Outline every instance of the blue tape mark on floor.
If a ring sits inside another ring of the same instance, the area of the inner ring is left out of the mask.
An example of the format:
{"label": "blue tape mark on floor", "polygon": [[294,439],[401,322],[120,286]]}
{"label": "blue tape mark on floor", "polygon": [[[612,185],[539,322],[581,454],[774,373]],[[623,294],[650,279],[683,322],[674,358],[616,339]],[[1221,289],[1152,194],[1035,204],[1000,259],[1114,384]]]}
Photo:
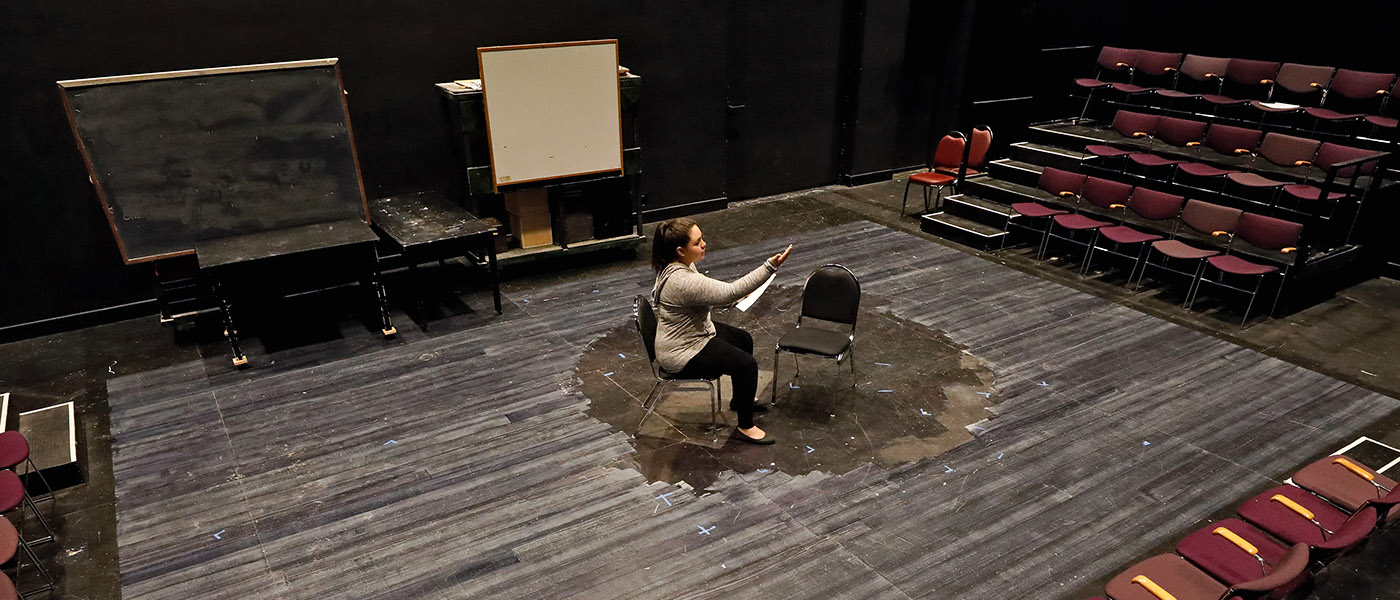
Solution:
{"label": "blue tape mark on floor", "polygon": [[1048,383],[1044,381],[1039,382],[1035,385],[1042,387],[1048,387]]}
{"label": "blue tape mark on floor", "polygon": [[926,416],[932,416],[932,413],[930,413],[924,409],[921,408],[920,411],[921,415]]}
{"label": "blue tape mark on floor", "polygon": [[399,443],[395,440],[391,439],[383,444],[385,446],[392,445],[396,445]]}
{"label": "blue tape mark on floor", "polygon": [[615,374],[615,372],[606,372],[608,373],[604,373],[603,376],[608,377],[609,377]]}
{"label": "blue tape mark on floor", "polygon": [[881,389],[876,391],[879,393],[891,393],[894,391],[891,389]]}
{"label": "blue tape mark on floor", "polygon": [[1144,446],[1150,446],[1151,444],[1151,443],[1147,441],[1143,441],[1142,444]]}
{"label": "blue tape mark on floor", "polygon": [[223,529],[218,532],[214,534],[213,533],[213,537],[217,540],[221,540],[222,539],[221,535],[227,531],[226,529]]}
{"label": "blue tape mark on floor", "polygon": [[800,389],[800,386],[794,385],[793,383],[789,382],[788,387],[791,389]]}
{"label": "blue tape mark on floor", "polygon": [[988,398],[991,396],[991,392],[978,392],[975,394]]}
{"label": "blue tape mark on floor", "polygon": [[621,353],[618,354],[619,357],[624,359],[627,358],[625,354]]}
{"label": "blue tape mark on floor", "polygon": [[710,535],[710,532],[714,530],[718,526],[712,526],[707,529],[703,526],[696,525],[699,529],[699,535]]}
{"label": "blue tape mark on floor", "polygon": [[814,452],[815,449],[810,446],[806,446],[806,453],[810,454],[810,453]]}
{"label": "blue tape mark on floor", "polygon": [[947,465],[944,465],[945,469],[945,473],[951,473],[955,471],[954,469]]}
{"label": "blue tape mark on floor", "polygon": [[677,493],[673,491],[665,494],[660,494],[656,497],[666,502],[667,506],[673,506],[673,502],[669,501],[668,496]]}
{"label": "blue tape mark on floor", "polygon": [[755,471],[756,473],[763,474],[771,473],[772,471],[771,469],[761,468]]}
{"label": "blue tape mark on floor", "polygon": [[998,457],[996,458],[999,460],[1003,458],[1004,457],[1004,453],[999,453]]}
{"label": "blue tape mark on floor", "polygon": [[884,366],[888,367],[893,365],[886,363],[880,362],[876,362],[873,364],[880,366]]}

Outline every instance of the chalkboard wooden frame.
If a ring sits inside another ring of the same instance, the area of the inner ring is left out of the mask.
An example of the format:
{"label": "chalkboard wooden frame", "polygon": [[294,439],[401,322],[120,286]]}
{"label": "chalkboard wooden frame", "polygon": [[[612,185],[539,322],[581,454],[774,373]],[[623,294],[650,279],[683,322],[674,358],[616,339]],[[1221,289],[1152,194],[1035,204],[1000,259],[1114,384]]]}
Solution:
{"label": "chalkboard wooden frame", "polygon": [[[57,81],[71,129],[88,173],[124,261],[127,265],[195,254],[194,241],[206,236],[204,232],[193,226],[188,233],[190,240],[189,247],[154,253],[144,253],[131,251],[132,244],[123,238],[121,225],[117,222],[116,207],[111,193],[103,183],[93,159],[93,153],[84,140],[72,99],[73,95],[96,86],[129,85],[175,79],[206,78],[213,76],[236,76],[241,74],[302,69],[332,69],[339,94],[338,102],[345,133],[348,137],[349,161],[353,166],[353,190],[346,190],[358,195],[358,216],[368,226],[370,219],[368,200],[366,195],[338,58],[320,59],[184,70]],[[345,160],[343,153],[335,160]],[[350,182],[344,182],[348,188]]]}
{"label": "chalkboard wooden frame", "polygon": [[[623,169],[623,152],[625,145],[622,138],[621,91],[615,68],[609,75],[612,82],[612,92],[615,99],[612,118],[618,123],[617,140],[617,159],[615,167],[589,170],[570,170],[566,172],[522,178],[511,177],[509,181],[504,181],[497,156],[497,146],[503,142],[496,137],[491,108],[492,98],[492,87],[483,56],[498,53],[510,53],[584,46],[611,46],[614,66],[619,62],[617,39],[593,40],[484,47],[477,48],[478,72],[481,76],[483,85],[484,115],[486,119],[487,138],[492,174],[493,191],[500,192],[502,187],[516,187],[521,184],[534,183],[572,177],[611,173],[621,173]],[[528,96],[536,98],[549,98],[551,90],[545,89]],[[548,86],[548,80],[536,80],[537,85]],[[498,103],[498,112],[504,112]]]}

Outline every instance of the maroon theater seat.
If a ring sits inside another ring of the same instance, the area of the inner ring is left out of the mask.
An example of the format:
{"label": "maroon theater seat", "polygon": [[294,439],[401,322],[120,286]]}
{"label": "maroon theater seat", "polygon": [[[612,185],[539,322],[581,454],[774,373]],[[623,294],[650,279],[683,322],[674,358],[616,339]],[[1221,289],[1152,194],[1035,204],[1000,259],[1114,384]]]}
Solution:
{"label": "maroon theater seat", "polygon": [[1205,93],[1219,93],[1223,78],[1227,71],[1230,59],[1189,54],[1184,57],[1172,89],[1157,90],[1156,94],[1169,98],[1177,99],[1188,98],[1199,98]]}
{"label": "maroon theater seat", "polygon": [[1201,99],[1215,105],[1240,105],[1248,103],[1252,99],[1267,98],[1275,78],[1278,74],[1281,66],[1280,62],[1233,58],[1229,61],[1225,74],[1225,86],[1229,86],[1230,95],[1216,94],[1204,94]]}
{"label": "maroon theater seat", "polygon": [[1142,561],[1119,573],[1106,584],[1105,591],[1113,600],[1162,600],[1168,596],[1158,595],[1164,593],[1178,600],[1217,600],[1225,596],[1228,588],[1208,574],[1198,569],[1176,554],[1161,554]]}
{"label": "maroon theater seat", "polygon": [[[1235,584],[1256,579],[1276,570],[1290,548],[1241,519],[1229,518],[1211,524],[1188,535],[1178,542],[1176,549],[1179,554],[1214,577],[1228,584]],[[1304,559],[1306,559],[1306,547],[1304,547]]]}
{"label": "maroon theater seat", "polygon": [[1323,91],[1330,82],[1337,70],[1333,67],[1306,65],[1295,63],[1285,63],[1281,67],[1273,85],[1267,103],[1255,100],[1249,104],[1265,112],[1300,112],[1303,106],[1315,106],[1320,102]]}
{"label": "maroon theater seat", "polygon": [[[1124,139],[1151,139],[1156,132],[1160,117],[1156,115],[1121,110],[1116,113],[1111,125],[1111,129]],[[1126,156],[1132,152],[1128,150],[1123,150],[1113,146],[1098,144],[1087,145],[1085,150],[1096,156],[1109,158]]]}
{"label": "maroon theater seat", "polygon": [[1079,116],[1074,122],[1082,122],[1090,104],[1095,90],[1111,86],[1116,81],[1130,83],[1132,79],[1133,68],[1139,57],[1141,50],[1103,46],[1096,62],[1096,71],[1093,78],[1079,78],[1074,80],[1074,84],[1088,90],[1083,107]]}
{"label": "maroon theater seat", "polygon": [[1377,525],[1377,510],[1372,507],[1366,507],[1356,513],[1349,515],[1320,498],[1295,486],[1281,485],[1266,491],[1247,501],[1238,508],[1239,515],[1252,524],[1289,544],[1305,544],[1314,549],[1314,560],[1331,554],[1344,552],[1362,541]]}
{"label": "maroon theater seat", "polygon": [[[1171,239],[1152,242],[1150,253],[1144,260],[1137,284],[1139,288],[1149,266],[1191,277],[1191,282],[1185,295],[1188,302],[1205,266],[1204,259],[1221,254],[1219,250],[1196,247],[1174,238],[1180,233],[1182,225],[1201,234],[1215,237],[1230,236],[1235,229],[1243,211],[1233,208],[1195,200],[1187,200],[1177,224],[1173,229]],[[1194,267],[1191,271],[1169,268],[1168,261],[1190,264]],[[1154,265],[1151,261],[1151,254],[1162,254],[1162,264]]]}
{"label": "maroon theater seat", "polygon": [[[1127,278],[1131,282],[1149,247],[1147,243],[1162,240],[1164,236],[1154,233],[1146,232],[1124,225],[1102,227],[1098,232],[1102,238],[1113,244],[1112,249],[1095,245],[1091,247],[1083,268],[1086,273],[1095,253],[1100,251],[1135,260]],[[1128,206],[1129,210],[1145,220],[1157,224],[1166,224],[1179,215],[1185,201],[1184,197],[1144,188],[1139,186],[1133,190]],[[1138,246],[1137,254],[1128,254],[1121,249],[1125,246]]]}
{"label": "maroon theater seat", "polygon": [[1355,512],[1368,502],[1383,500],[1396,492],[1396,481],[1375,471],[1359,461],[1345,455],[1334,455],[1315,461],[1297,472],[1292,479],[1295,484],[1324,498],[1346,510]]}
{"label": "maroon theater seat", "polygon": [[[1205,262],[1221,274],[1218,280],[1208,279],[1204,271],[1199,274],[1196,289],[1198,295],[1203,283],[1250,294],[1250,302],[1245,311],[1241,326],[1247,323],[1249,313],[1266,276],[1276,272],[1280,274],[1278,288],[1270,316],[1275,310],[1287,277],[1288,267],[1292,263],[1303,228],[1301,224],[1252,213],[1244,213],[1239,218],[1236,230],[1231,242],[1232,247],[1236,240],[1245,242],[1261,250],[1278,252],[1284,265],[1282,270],[1275,266],[1245,259],[1235,254],[1208,257]],[[1257,277],[1258,281],[1252,290],[1227,284],[1224,278],[1226,274],[1242,277]],[[1194,300],[1194,296],[1187,301],[1188,311]]]}
{"label": "maroon theater seat", "polygon": [[1379,113],[1382,103],[1394,85],[1396,77],[1394,73],[1363,72],[1345,69],[1339,69],[1330,83],[1323,98],[1323,106],[1330,100],[1336,105],[1339,100],[1356,112],[1342,112],[1329,107],[1303,108],[1305,112],[1317,119],[1327,121],[1359,120],[1371,113]]}
{"label": "maroon theater seat", "polygon": [[1152,92],[1169,83],[1174,76],[1182,62],[1183,54],[1179,53],[1141,50],[1138,54],[1133,67],[1131,83],[1112,83],[1112,89],[1131,95]]}
{"label": "maroon theater seat", "polygon": [[[1312,165],[1326,173],[1323,179],[1316,185],[1309,183],[1285,185],[1282,189],[1284,193],[1296,200],[1300,207],[1304,201],[1335,201],[1348,196],[1360,194],[1356,177],[1372,174],[1379,166],[1384,154],[1373,150],[1346,146],[1325,142],[1319,148]],[[1333,189],[1332,185],[1344,185],[1342,190]],[[1325,186],[1329,188],[1326,194],[1322,193]],[[1316,213],[1319,207],[1315,207],[1312,212]]]}
{"label": "maroon theater seat", "polygon": [[[1085,182],[1083,191],[1080,197],[1104,212],[1113,212],[1125,208],[1133,190],[1133,186],[1120,182],[1094,177],[1088,177]],[[1112,226],[1112,222],[1100,220],[1081,214],[1054,215],[1047,229],[1045,244],[1042,246],[1041,255],[1043,257],[1048,246],[1049,238],[1061,239],[1079,245],[1086,244],[1073,238],[1073,233],[1080,231],[1094,231],[1094,237],[1085,247],[1085,260],[1097,237],[1097,230],[1102,227]],[[1054,232],[1055,225],[1067,230],[1068,236],[1057,236]]]}
{"label": "maroon theater seat", "polygon": [[[1045,238],[1049,228],[1049,218],[1054,216],[1068,214],[1068,211],[1058,207],[1047,206],[1038,202],[1019,202],[1011,204],[1011,208],[1018,214],[1007,220],[1004,230],[1008,232],[1014,226],[1040,234],[1040,239],[1037,246],[1038,254],[1046,242]],[[1076,199],[1083,187],[1086,179],[1085,175],[1046,166],[1042,171],[1037,184],[1038,188],[1046,192],[1053,198],[1060,200]],[[1045,225],[1041,227],[1033,227],[1019,223],[1015,217],[1024,217],[1029,220],[1044,221]]]}

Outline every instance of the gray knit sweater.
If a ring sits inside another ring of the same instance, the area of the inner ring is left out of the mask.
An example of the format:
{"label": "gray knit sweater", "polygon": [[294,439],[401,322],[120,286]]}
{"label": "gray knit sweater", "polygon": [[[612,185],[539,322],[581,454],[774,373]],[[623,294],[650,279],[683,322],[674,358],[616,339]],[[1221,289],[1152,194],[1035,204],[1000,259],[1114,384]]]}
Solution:
{"label": "gray knit sweater", "polygon": [[655,341],[656,360],[659,367],[669,373],[678,373],[696,355],[716,333],[710,314],[711,308],[731,305],[759,287],[778,268],[769,260],[748,274],[732,282],[719,281],[698,272],[693,263],[688,267],[678,262],[672,262],[657,276],[652,295],[656,310],[658,325]]}

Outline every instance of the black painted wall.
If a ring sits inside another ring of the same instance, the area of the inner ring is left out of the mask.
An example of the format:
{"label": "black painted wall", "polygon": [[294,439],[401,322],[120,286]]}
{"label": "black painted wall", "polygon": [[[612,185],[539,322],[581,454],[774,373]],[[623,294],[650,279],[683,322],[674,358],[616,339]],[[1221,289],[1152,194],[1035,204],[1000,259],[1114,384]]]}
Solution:
{"label": "black painted wall", "polygon": [[[1030,93],[1089,69],[1094,53],[1084,50],[1078,64],[1044,63],[1044,48],[1105,43],[1390,70],[1400,67],[1390,36],[1400,9],[1386,3],[1341,1],[1305,18],[1292,11],[1260,9],[1258,3],[989,0],[785,0],[745,1],[537,0],[492,1],[406,0],[398,3],[343,0],[118,3],[75,0],[0,2],[0,271],[0,337],[6,327],[147,300],[154,295],[150,266],[123,266],[68,129],[54,81],[62,79],[337,56],[341,58],[366,189],[371,196],[448,187],[452,164],[435,82],[476,76],[477,46],[612,37],[620,40],[621,62],[645,78],[640,121],[646,168],[640,187],[649,209],[708,210],[717,199],[734,199],[883,174],[926,161],[931,138],[987,118],[972,102]],[[1044,98],[995,113],[995,119],[1021,120],[1046,105]]]}

